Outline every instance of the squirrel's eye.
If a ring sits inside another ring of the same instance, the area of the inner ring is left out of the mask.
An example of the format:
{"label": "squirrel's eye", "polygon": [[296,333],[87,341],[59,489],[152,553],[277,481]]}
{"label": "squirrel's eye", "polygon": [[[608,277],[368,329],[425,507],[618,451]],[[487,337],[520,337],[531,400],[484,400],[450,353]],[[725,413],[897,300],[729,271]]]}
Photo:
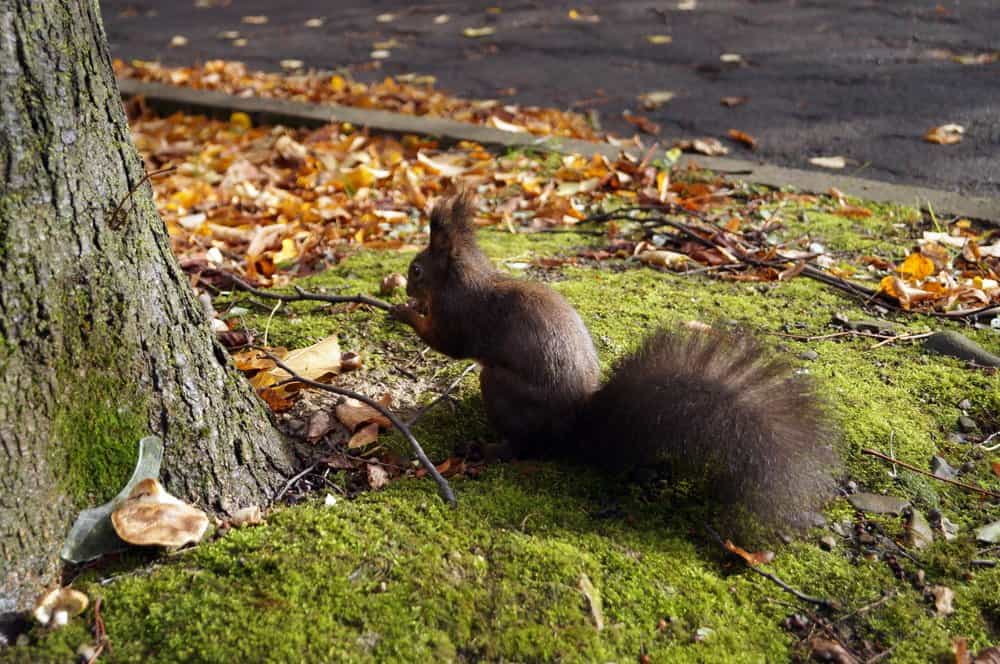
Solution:
{"label": "squirrel's eye", "polygon": [[415,263],[410,266],[413,278],[419,278],[422,274],[422,268],[419,264]]}

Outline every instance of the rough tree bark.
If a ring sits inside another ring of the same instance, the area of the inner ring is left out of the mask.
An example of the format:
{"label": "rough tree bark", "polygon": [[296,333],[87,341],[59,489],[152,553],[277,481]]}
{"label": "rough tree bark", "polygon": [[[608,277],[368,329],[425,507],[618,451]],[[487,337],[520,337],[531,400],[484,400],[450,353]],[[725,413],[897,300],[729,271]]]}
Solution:
{"label": "rough tree bark", "polygon": [[291,469],[293,456],[255,396],[228,363],[226,354],[210,333],[203,312],[171,255],[167,232],[153,205],[150,186],[144,183],[117,221],[111,218],[117,203],[143,176],[143,166],[130,140],[96,0],[7,0],[0,5],[0,612],[23,607],[55,576],[59,546],[79,508],[108,500],[129,475],[139,437],[155,431],[165,440],[164,478],[170,491],[218,512],[265,501]]}

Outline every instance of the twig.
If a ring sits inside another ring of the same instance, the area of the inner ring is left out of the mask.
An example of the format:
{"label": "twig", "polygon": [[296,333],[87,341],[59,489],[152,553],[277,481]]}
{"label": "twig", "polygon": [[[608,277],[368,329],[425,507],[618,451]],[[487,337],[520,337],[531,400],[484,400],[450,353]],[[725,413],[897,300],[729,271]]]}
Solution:
{"label": "twig", "polygon": [[[765,571],[754,565],[747,564],[748,568],[758,574],[771,581],[787,592],[801,600],[828,609],[834,609],[838,608],[837,604],[833,601],[823,598],[816,597],[808,595],[792,587],[773,574]],[[706,524],[705,526],[706,530],[728,554],[733,552],[730,548],[731,544],[724,540],[719,533],[710,526]]]}
{"label": "twig", "polygon": [[93,635],[96,643],[96,647],[91,655],[87,660],[87,664],[94,664],[98,659],[105,649],[111,652],[111,643],[106,631],[105,625],[101,614],[102,598],[98,597],[94,603],[94,620],[92,628]]}
{"label": "twig", "polygon": [[869,448],[865,448],[860,451],[864,454],[876,457],[885,460],[903,467],[913,472],[950,484],[957,486],[984,496],[993,498],[1000,499],[1000,494],[992,491],[947,478],[941,477],[912,465],[893,458],[878,451]]}
{"label": "twig", "polygon": [[306,385],[360,401],[375,409],[387,418],[401,433],[407,440],[421,464],[437,484],[444,499],[453,507],[457,507],[457,502],[449,484],[426,455],[419,443],[413,435],[407,425],[396,415],[380,403],[354,391],[309,379],[299,375],[285,364],[278,358],[265,350],[259,349],[280,368],[298,381]]}
{"label": "twig", "polygon": [[317,462],[304,469],[304,470],[289,479],[283,487],[275,497],[273,502],[277,503],[291,487],[294,483],[315,469],[319,463]]}
{"label": "twig", "polygon": [[883,594],[877,599],[848,613],[834,621],[834,624],[839,624],[856,615],[865,613],[884,604],[890,600],[898,597],[898,591],[891,590],[887,592],[883,591]]}
{"label": "twig", "polygon": [[350,296],[331,295],[308,292],[297,286],[294,287],[296,294],[274,293],[264,289],[256,288],[234,274],[213,268],[203,269],[202,273],[211,276],[217,275],[228,279],[232,285],[238,289],[259,297],[285,302],[306,301],[319,301],[336,304],[345,303],[353,303],[364,304],[388,311],[392,308],[391,304],[377,298],[361,294]]}
{"label": "twig", "polygon": [[452,381],[435,399],[425,406],[421,407],[410,419],[407,423],[408,426],[413,426],[424,415],[433,408],[440,402],[449,396],[450,394],[461,382],[477,365],[476,363],[470,363],[460,374],[457,378]]}
{"label": "twig", "polygon": [[[782,267],[784,262],[774,260],[764,260],[753,258],[748,251],[741,248],[730,248],[703,237],[687,224],[662,216],[666,211],[692,216],[707,224],[711,225],[713,229],[701,229],[714,236],[721,232],[730,233],[744,240],[751,246],[753,251],[760,251],[764,249],[748,241],[743,234],[723,230],[707,221],[705,216],[672,203],[657,205],[644,205],[625,207],[609,212],[592,215],[583,220],[596,222],[609,221],[613,219],[626,219],[632,221],[655,221],[676,229],[700,244],[731,256],[735,253],[739,262],[733,265],[750,265],[758,267]],[[908,313],[920,313],[936,317],[954,319],[1000,312],[1000,306],[991,304],[977,309],[969,309],[949,312],[929,311],[910,312],[899,305],[881,291],[865,287],[829,273],[811,264],[805,264],[801,274],[835,288],[866,300],[865,305],[874,301],[893,310]],[[658,214],[642,219],[632,217],[631,212],[654,212]]]}
{"label": "twig", "polygon": [[933,335],[935,332],[926,332],[924,333],[919,333],[899,335],[889,337],[881,341],[870,347],[870,350],[872,350],[897,341],[907,341],[925,338]]}
{"label": "twig", "polygon": [[988,443],[999,435],[1000,435],[1000,430],[991,434],[979,444],[982,449],[989,452],[995,451],[1000,448],[1000,443],[995,444],[991,446],[987,446]]}
{"label": "twig", "polygon": [[119,214],[125,204],[134,194],[140,186],[154,177],[176,170],[176,165],[146,173],[137,184],[133,186],[127,194],[121,199],[109,220],[108,225],[111,229],[116,230],[120,228],[120,223],[116,220]]}

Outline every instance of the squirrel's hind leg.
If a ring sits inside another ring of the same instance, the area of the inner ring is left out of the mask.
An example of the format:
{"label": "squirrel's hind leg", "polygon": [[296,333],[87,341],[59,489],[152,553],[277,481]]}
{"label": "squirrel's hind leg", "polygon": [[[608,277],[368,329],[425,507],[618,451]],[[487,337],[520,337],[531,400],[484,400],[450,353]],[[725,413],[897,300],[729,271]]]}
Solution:
{"label": "squirrel's hind leg", "polygon": [[572,411],[568,408],[561,409],[546,390],[525,383],[524,378],[501,367],[484,366],[480,373],[480,384],[488,419],[495,430],[501,434],[515,456],[522,458],[527,457],[551,456],[561,447],[561,443],[572,425]]}

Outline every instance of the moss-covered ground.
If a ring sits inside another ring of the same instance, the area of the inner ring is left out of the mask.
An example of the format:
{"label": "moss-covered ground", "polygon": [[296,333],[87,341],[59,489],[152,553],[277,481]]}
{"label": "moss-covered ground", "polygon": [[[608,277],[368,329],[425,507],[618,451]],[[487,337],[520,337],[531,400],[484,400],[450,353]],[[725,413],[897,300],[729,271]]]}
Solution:
{"label": "moss-covered ground", "polygon": [[[400,479],[382,490],[326,506],[322,496],[270,512],[266,525],[233,531],[187,552],[156,558],[138,557],[86,572],[74,584],[94,599],[100,597],[112,649],[108,661],[460,661],[675,662],[777,662],[809,654],[787,619],[816,610],[725,556],[700,528],[712,513],[678,488],[639,488],[580,468],[549,463],[496,463],[475,479],[453,478],[460,507],[447,509],[428,480]],[[850,530],[857,524],[873,525],[905,547],[905,526],[898,516],[863,521],[842,497],[830,503],[827,524],[775,548],[776,560],[766,568],[804,593],[833,599],[842,607],[831,615],[854,645],[867,641],[890,662],[946,661],[954,637],[967,637],[973,651],[1000,642],[1000,567],[971,566],[969,559],[996,555],[977,550],[973,529],[1000,517],[1000,506],[948,485],[889,466],[859,452],[867,446],[926,469],[935,453],[966,469],[961,479],[1000,491],[1000,480],[990,473],[990,456],[969,443],[951,441],[962,403],[985,430],[1000,425],[1000,378],[950,358],[925,353],[915,340],[875,346],[872,338],[845,336],[806,340],[831,333],[832,314],[872,318],[860,302],[801,277],[786,283],[747,283],[661,272],[622,260],[549,268],[525,267],[541,256],[571,256],[604,240],[574,233],[523,235],[483,230],[481,243],[501,266],[547,280],[577,306],[592,332],[603,361],[610,363],[656,325],[696,320],[751,327],[816,379],[841,429],[845,476],[866,490],[908,498],[925,514],[935,509],[959,526],[959,538],[918,551],[859,545]],[[336,332],[344,348],[362,352],[366,367],[349,380],[400,395],[396,405],[406,408],[434,397],[406,387],[416,375],[423,385],[446,385],[465,365],[423,350],[408,330],[377,313],[359,309],[348,312],[298,302],[274,314],[247,303],[246,326],[268,333],[269,344],[298,348]],[[879,207],[870,219],[851,220],[800,204],[775,208],[790,234],[805,235],[846,257],[873,252],[897,259],[907,254],[919,216],[907,209]],[[421,420],[414,432],[436,460],[465,440],[490,440],[473,374],[456,391],[457,407],[439,406]],[[384,274],[404,271],[411,253],[367,252],[354,255],[331,270],[298,282],[308,290],[376,292]],[[33,646],[5,651],[0,657],[25,661],[67,661],[88,636],[89,615],[56,632],[32,635]],[[954,614],[941,615],[915,578],[923,569],[925,585],[945,585],[955,591]],[[901,314],[884,314],[904,331],[961,327],[957,323]],[[1000,345],[995,331],[961,329],[994,353]],[[831,551],[819,545],[834,524],[844,524]]]}

